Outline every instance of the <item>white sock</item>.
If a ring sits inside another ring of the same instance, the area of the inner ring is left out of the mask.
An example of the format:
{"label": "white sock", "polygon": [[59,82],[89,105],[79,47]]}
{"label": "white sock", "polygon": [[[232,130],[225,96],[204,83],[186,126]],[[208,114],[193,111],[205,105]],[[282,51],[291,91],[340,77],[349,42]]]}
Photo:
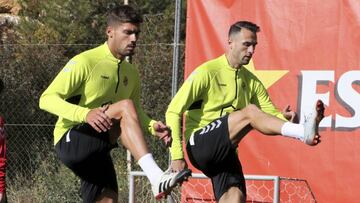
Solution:
{"label": "white sock", "polygon": [[297,124],[289,122],[285,122],[281,129],[281,134],[286,137],[289,137],[301,140],[302,142],[304,139],[304,126],[301,124]]}
{"label": "white sock", "polygon": [[138,161],[138,163],[142,169],[145,173],[147,177],[152,185],[156,184],[164,172],[162,171],[156,163],[152,155],[153,154],[148,153],[141,157]]}

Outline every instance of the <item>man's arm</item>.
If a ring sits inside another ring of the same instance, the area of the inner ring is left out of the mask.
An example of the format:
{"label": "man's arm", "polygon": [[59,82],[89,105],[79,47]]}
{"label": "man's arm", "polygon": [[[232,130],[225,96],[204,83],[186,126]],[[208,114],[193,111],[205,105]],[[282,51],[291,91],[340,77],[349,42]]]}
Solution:
{"label": "man's arm", "polygon": [[133,92],[131,94],[130,98],[134,103],[135,106],[143,129],[146,130],[153,135],[157,135],[156,134],[154,127],[154,125],[158,122],[156,121],[151,119],[144,111],[140,102],[141,88],[140,81],[140,77],[137,69],[135,68],[134,67],[135,84]]}
{"label": "man's arm", "polygon": [[[256,78],[254,85],[255,95],[251,99],[251,103],[255,104],[263,111],[267,113],[277,117],[283,120],[287,121],[287,120],[284,116],[284,114],[277,109],[273,104],[268,94],[266,89],[262,83],[261,82],[261,81]],[[286,111],[286,109],[283,110]]]}
{"label": "man's arm", "polygon": [[76,96],[80,97],[82,95],[72,95],[74,91],[78,89],[82,83],[86,80],[86,64],[80,59],[75,57],[74,59],[70,60],[60,72],[41,96],[39,104],[40,108],[51,113],[69,120],[77,122],[86,122],[86,115],[89,113],[90,109],[73,104],[65,100],[71,97],[76,98]]}
{"label": "man's arm", "polygon": [[166,114],[166,122],[170,127],[172,131],[172,135],[173,141],[170,150],[172,160],[179,160],[184,159],[184,157],[181,140],[182,135],[181,128],[182,117],[184,112],[196,101],[197,101],[205,90],[207,86],[209,79],[208,81],[207,73],[202,69],[198,68],[191,74],[183,84],[174,97],[168,107]]}

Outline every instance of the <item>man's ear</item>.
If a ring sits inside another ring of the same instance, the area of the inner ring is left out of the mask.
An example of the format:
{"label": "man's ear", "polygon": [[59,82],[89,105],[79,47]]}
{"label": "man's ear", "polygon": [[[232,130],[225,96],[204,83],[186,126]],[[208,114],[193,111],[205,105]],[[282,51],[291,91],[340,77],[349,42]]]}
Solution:
{"label": "man's ear", "polygon": [[106,31],[106,35],[107,33],[108,38],[112,38],[113,36],[113,34],[114,30],[112,26],[107,26]]}
{"label": "man's ear", "polygon": [[231,49],[233,41],[233,40],[230,36],[228,39],[228,45],[230,49]]}
{"label": "man's ear", "polygon": [[231,44],[233,41],[232,36],[229,36],[228,39],[227,43],[228,41],[228,45],[232,45]]}

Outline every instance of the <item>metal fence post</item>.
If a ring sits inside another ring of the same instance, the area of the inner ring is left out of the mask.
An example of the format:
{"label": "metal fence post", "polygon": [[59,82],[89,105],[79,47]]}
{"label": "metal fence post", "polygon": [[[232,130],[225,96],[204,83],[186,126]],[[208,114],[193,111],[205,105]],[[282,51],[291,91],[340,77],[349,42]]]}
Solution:
{"label": "metal fence post", "polygon": [[[180,0],[176,0],[175,5],[175,15],[174,30],[174,34],[173,53],[173,61],[172,76],[172,80],[171,97],[173,98],[175,95],[177,91],[178,81],[179,58],[179,48],[180,34],[181,14],[181,9],[182,1]],[[172,203],[174,202],[170,194],[167,199],[167,203]],[[170,168],[171,160],[171,156],[169,153],[169,166]]]}
{"label": "metal fence post", "polygon": [[130,171],[128,176],[129,178],[129,203],[134,203],[135,201],[135,197],[134,182],[134,177],[132,173]]}
{"label": "metal fence post", "polygon": [[275,176],[274,181],[274,186],[273,201],[275,203],[279,203],[280,197],[280,178],[279,176]]}
{"label": "metal fence post", "polygon": [[172,79],[172,97],[176,94],[177,90],[178,80],[179,57],[179,47],[180,35],[181,13],[181,9],[182,1],[180,0],[176,0],[175,10],[175,14],[174,33],[174,40],[173,47],[174,45],[173,54],[173,60]]}

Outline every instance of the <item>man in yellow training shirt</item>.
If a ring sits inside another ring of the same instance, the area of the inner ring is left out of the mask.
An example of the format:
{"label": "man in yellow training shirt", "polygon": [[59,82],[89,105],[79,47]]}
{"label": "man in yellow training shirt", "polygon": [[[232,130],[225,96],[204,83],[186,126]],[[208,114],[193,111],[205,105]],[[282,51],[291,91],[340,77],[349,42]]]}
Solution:
{"label": "man in yellow training shirt", "polygon": [[108,12],[106,33],[108,38],[103,45],[79,54],[71,59],[60,72],[40,97],[40,108],[54,114],[59,117],[54,130],[54,139],[55,149],[61,161],[81,179],[81,194],[83,201],[87,203],[98,202],[117,202],[118,191],[115,171],[110,154],[111,149],[115,147],[119,136],[122,143],[132,154],[149,179],[155,198],[160,199],[168,194],[175,185],[179,184],[192,173],[189,169],[174,173],[164,173],[155,162],[145,142],[141,126],[164,141],[168,146],[171,142],[171,136],[169,128],[161,122],[152,120],[144,113],[140,105],[140,84],[138,70],[124,59],[128,56],[133,55],[140,31],[140,25],[143,19],[131,6],[116,6]]}
{"label": "man in yellow training shirt", "polygon": [[263,84],[250,72],[243,66],[249,63],[257,44],[257,33],[260,29],[256,24],[246,21],[238,21],[230,27],[228,35],[228,47],[224,55],[209,61],[197,67],[184,83],[171,102],[166,113],[166,122],[171,127],[173,139],[171,148],[172,166],[173,170],[180,171],[186,167],[180,139],[181,135],[181,118],[185,112],[185,128],[186,148],[189,159],[193,166],[200,170],[211,179],[216,200],[223,203],[246,202],[246,192],[244,176],[241,165],[236,153],[236,149],[240,141],[250,130],[255,129],[266,135],[282,135],[298,139],[309,145],[316,145],[321,141],[317,131],[318,125],[324,115],[324,105],[320,100],[308,116],[304,124],[295,124],[286,120],[292,121],[296,115],[288,108],[283,112],[279,112],[272,103]]}

